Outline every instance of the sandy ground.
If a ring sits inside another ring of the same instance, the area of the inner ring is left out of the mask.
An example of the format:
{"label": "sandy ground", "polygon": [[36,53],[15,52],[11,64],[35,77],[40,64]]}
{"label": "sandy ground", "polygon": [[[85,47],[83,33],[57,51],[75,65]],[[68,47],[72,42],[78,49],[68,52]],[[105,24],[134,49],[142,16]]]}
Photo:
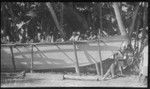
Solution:
{"label": "sandy ground", "polygon": [[26,73],[26,77],[24,79],[20,79],[6,80],[2,82],[1,80],[1,87],[148,87],[143,85],[138,82],[138,77],[134,75],[132,75],[124,77],[119,77],[114,79],[110,79],[103,81],[86,80],[73,80],[67,79],[63,80],[63,74],[57,73],[31,73],[33,74],[29,73]]}

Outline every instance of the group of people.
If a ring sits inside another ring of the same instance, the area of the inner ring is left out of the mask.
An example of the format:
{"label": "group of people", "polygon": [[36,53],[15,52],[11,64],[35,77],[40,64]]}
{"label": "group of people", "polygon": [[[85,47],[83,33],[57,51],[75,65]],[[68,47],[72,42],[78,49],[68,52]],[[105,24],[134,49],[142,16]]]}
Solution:
{"label": "group of people", "polygon": [[43,34],[39,33],[37,33],[37,35],[35,37],[35,41],[33,42],[37,42],[36,43],[38,42],[41,43],[48,42],[53,43],[54,41],[52,33],[46,35],[45,31]]}
{"label": "group of people", "polygon": [[90,32],[89,36],[87,33],[83,34],[80,34],[80,32],[73,32],[71,38],[68,40],[72,41],[85,40],[93,40],[97,39],[97,36],[92,32]]}
{"label": "group of people", "polygon": [[17,38],[18,39],[16,39],[12,42],[10,39],[11,38],[7,35],[5,36],[1,36],[1,44],[3,44],[14,43],[14,42],[17,43],[34,43],[32,42],[39,43],[49,42],[53,43],[54,42],[53,37],[53,35],[47,35],[39,33],[36,33],[38,34],[34,36],[36,37],[31,38],[28,36],[24,36],[19,34]]}
{"label": "group of people", "polygon": [[[29,36],[19,35],[18,36],[18,40],[16,39],[15,43],[34,43],[32,42],[38,43],[51,42],[49,43],[58,42],[64,42],[65,40],[61,37],[56,37],[58,38],[54,40],[54,35],[53,37],[52,33],[50,33],[46,35],[46,33],[42,33],[42,34],[38,32],[33,38],[29,38]],[[97,35],[92,32],[87,33],[83,34],[79,34],[81,33],[78,31],[74,31],[72,34],[72,35],[69,40],[69,41],[73,41],[86,40],[93,40],[97,39]],[[3,44],[12,43],[10,41],[10,37],[8,36],[5,36],[1,37],[1,43]]]}
{"label": "group of people", "polygon": [[4,44],[9,43],[9,36],[3,36],[5,37],[1,37],[1,43],[3,44],[6,43]]}

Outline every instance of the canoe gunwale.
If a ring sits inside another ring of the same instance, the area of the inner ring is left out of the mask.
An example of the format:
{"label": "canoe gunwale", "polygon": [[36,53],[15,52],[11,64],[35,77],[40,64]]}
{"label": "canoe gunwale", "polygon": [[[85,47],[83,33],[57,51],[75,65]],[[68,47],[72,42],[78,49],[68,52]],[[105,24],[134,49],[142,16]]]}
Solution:
{"label": "canoe gunwale", "polygon": [[[1,47],[16,46],[26,46],[39,45],[73,45],[73,43],[78,44],[83,44],[94,43],[98,43],[98,42],[98,40],[84,40],[80,41],[72,41],[60,42],[56,42],[52,43],[48,42],[40,43],[17,43],[5,44],[1,44]],[[104,43],[114,42],[125,41],[128,39],[124,38],[114,39],[110,38],[112,39],[107,38],[103,39],[104,38],[100,39],[100,41],[99,42]]]}

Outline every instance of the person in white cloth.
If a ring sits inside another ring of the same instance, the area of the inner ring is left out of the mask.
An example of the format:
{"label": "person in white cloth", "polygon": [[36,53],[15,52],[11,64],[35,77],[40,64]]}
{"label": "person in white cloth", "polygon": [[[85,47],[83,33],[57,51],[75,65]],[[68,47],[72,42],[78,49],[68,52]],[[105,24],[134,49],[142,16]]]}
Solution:
{"label": "person in white cloth", "polygon": [[73,32],[71,38],[68,40],[73,41],[78,41],[79,39],[79,34],[77,32]]}
{"label": "person in white cloth", "polygon": [[139,81],[145,85],[147,84],[148,68],[148,43],[146,39],[145,44],[145,46],[142,52],[142,60],[140,66],[140,72],[139,77]]}

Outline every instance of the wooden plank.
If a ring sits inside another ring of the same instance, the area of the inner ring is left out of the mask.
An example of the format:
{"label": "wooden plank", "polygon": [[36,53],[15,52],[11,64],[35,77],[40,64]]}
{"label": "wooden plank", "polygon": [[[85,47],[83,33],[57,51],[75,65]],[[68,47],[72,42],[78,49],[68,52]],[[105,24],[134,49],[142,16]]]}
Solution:
{"label": "wooden plank", "polygon": [[16,67],[15,62],[13,50],[13,46],[10,46],[11,54],[12,58],[12,62],[14,69],[14,73],[16,71]]}
{"label": "wooden plank", "polygon": [[77,75],[80,75],[79,65],[78,60],[77,54],[76,45],[74,41],[73,44],[74,48],[75,60],[76,60],[75,64],[75,68]]}
{"label": "wooden plank", "polygon": [[100,76],[91,76],[87,75],[89,76],[82,75],[84,76],[72,75],[63,75],[63,79],[67,79],[80,80],[94,80],[95,81],[102,80],[102,77]]}

